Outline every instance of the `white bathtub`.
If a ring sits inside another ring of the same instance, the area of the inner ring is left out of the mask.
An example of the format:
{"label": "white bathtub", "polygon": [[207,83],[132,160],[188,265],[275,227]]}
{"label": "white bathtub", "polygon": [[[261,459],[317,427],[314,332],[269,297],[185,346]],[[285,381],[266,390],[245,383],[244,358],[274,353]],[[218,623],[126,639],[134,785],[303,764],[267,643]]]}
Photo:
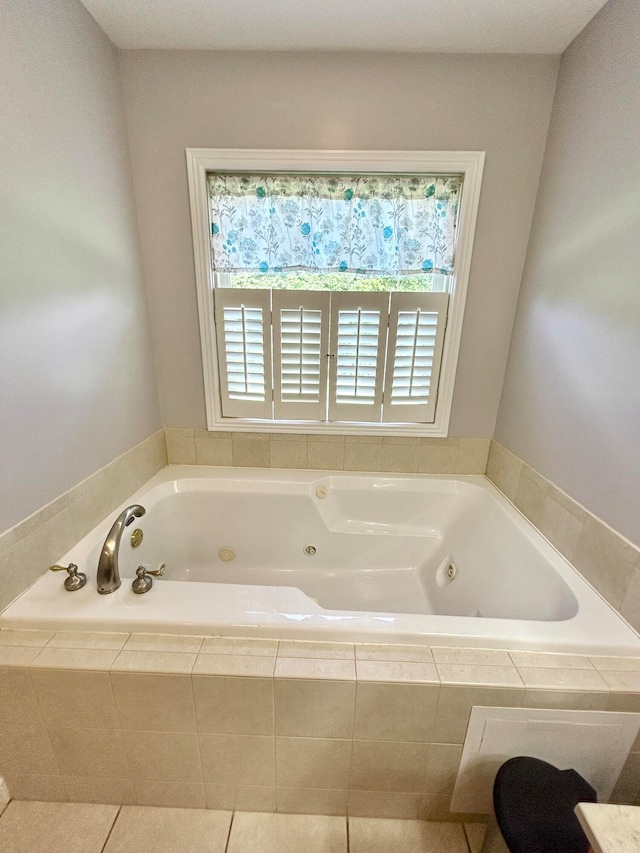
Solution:
{"label": "white bathtub", "polygon": [[[66,593],[61,574],[47,573],[2,613],[0,627],[277,637],[356,642],[400,642],[606,654],[640,654],[640,638],[484,477],[353,474],[170,466],[164,469],[59,561],[76,563],[90,577],[85,589]],[[98,554],[117,512],[130,503],[141,503],[148,512],[124,533],[120,552],[121,588],[109,596],[98,595],[95,582]],[[165,562],[168,571],[145,595],[135,595],[130,588],[138,564],[154,568]],[[144,531],[143,543],[134,550],[130,534],[137,526]],[[218,554],[224,548],[235,549],[235,559],[225,563]],[[318,487],[326,488],[326,497],[318,497]]]}

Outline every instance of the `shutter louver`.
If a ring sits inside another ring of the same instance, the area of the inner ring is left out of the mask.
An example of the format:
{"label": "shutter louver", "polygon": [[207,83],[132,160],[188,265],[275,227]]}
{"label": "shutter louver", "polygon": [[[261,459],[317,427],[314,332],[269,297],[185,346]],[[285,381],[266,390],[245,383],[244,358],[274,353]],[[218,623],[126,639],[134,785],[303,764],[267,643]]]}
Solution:
{"label": "shutter louver", "polygon": [[386,341],[389,295],[384,293],[357,293],[340,292],[332,294],[331,313],[331,349],[329,419],[362,422],[380,421],[381,413],[384,355]]}
{"label": "shutter louver", "polygon": [[216,289],[215,294],[216,330],[218,345],[222,411],[224,417],[257,418],[272,418],[271,333],[271,321],[269,299],[269,291],[256,290]]}
{"label": "shutter louver", "polygon": [[446,321],[448,293],[413,293],[392,293],[391,300],[389,342],[387,357],[383,421],[399,423],[408,422],[428,423],[434,420],[438,381]]}
{"label": "shutter louver", "polygon": [[310,291],[272,291],[273,304],[274,368],[274,405],[276,418],[287,420],[324,420],[326,416],[327,361],[330,293],[326,292]]}

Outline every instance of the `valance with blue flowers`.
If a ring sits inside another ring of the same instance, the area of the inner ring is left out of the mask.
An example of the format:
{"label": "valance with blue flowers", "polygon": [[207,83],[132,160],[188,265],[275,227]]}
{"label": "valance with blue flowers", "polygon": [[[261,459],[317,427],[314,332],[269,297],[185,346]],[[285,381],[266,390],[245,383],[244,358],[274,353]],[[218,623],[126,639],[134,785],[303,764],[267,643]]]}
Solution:
{"label": "valance with blue flowers", "polygon": [[320,272],[350,272],[393,276],[426,272],[450,274],[453,270],[458,208],[462,181],[461,176],[360,175],[208,174],[210,206],[213,266],[217,272],[282,272],[297,270]]}

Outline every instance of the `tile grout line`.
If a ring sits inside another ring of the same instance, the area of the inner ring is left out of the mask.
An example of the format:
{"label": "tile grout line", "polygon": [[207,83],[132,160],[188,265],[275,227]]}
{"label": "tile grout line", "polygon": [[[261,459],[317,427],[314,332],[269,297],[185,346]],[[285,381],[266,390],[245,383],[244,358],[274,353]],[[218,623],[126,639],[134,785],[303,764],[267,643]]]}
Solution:
{"label": "tile grout line", "polygon": [[118,807],[117,811],[112,824],[106,837],[103,845],[101,849],[101,853],[104,853],[105,850],[113,831],[115,827],[116,823],[120,816],[122,808],[122,803]]}
{"label": "tile grout line", "polygon": [[116,718],[118,722],[118,728],[111,731],[119,732],[119,741],[123,752],[124,758],[128,771],[128,778],[127,780],[131,787],[134,796],[136,807],[139,806],[138,790],[135,783],[130,760],[128,743],[126,741],[123,727],[122,726],[122,720],[120,708],[116,696],[113,684],[111,666],[107,672],[107,674],[110,692],[113,700]]}
{"label": "tile grout line", "polygon": [[276,704],[276,693],[275,689],[276,685],[275,673],[275,669],[278,659],[277,655],[280,645],[279,640],[276,649],[276,655],[273,674],[271,681],[271,695],[273,715],[273,727],[272,725],[273,741],[274,771],[275,810],[278,814],[278,754]]}
{"label": "tile grout line", "polygon": [[194,731],[196,739],[200,769],[200,776],[204,801],[204,808],[208,809],[208,803],[207,790],[204,769],[204,762],[202,757],[201,736],[202,733],[199,726],[197,712],[197,706],[195,698],[194,685],[194,676],[193,671],[202,647],[204,643],[204,638],[201,642],[192,665],[187,676],[189,680],[189,693],[191,701],[191,707],[193,715]]}
{"label": "tile grout line", "polygon": [[356,650],[354,644],[354,674],[355,672],[353,699],[353,709],[351,719],[350,754],[347,796],[347,813],[346,817],[347,823],[347,853],[349,852],[348,831],[348,819],[350,814],[352,785],[354,756],[354,747],[356,732],[355,728],[356,712],[358,697],[357,662]]}
{"label": "tile grout line", "polygon": [[120,737],[120,741],[128,771],[128,778],[135,797],[136,805],[138,805],[138,794],[133,779],[133,775],[131,771],[131,764],[129,758],[129,751],[126,744],[123,731],[120,710],[116,697],[111,676],[111,669],[108,670],[107,675],[110,693],[112,698],[115,711],[115,715],[118,722],[118,728],[112,731],[119,731]]}
{"label": "tile grout line", "polygon": [[468,853],[472,853],[471,848],[470,840],[467,832],[466,825],[467,824],[462,823],[463,829],[463,834]]}
{"label": "tile grout line", "polygon": [[346,827],[346,853],[350,853],[350,843],[349,820],[349,816],[348,813],[346,817],[345,815]]}
{"label": "tile grout line", "polygon": [[65,792],[66,802],[69,802],[69,790],[67,786],[66,777],[62,773],[60,761],[53,747],[53,743],[50,736],[50,730],[47,724],[47,719],[42,709],[42,706],[38,691],[31,670],[31,665],[26,668],[28,680],[34,695],[35,703],[42,721],[42,726],[44,734],[58,772],[57,775]]}
{"label": "tile grout line", "polygon": [[229,847],[233,825],[235,814],[235,809],[231,812],[231,816],[228,833],[224,850],[224,853],[227,853]]}

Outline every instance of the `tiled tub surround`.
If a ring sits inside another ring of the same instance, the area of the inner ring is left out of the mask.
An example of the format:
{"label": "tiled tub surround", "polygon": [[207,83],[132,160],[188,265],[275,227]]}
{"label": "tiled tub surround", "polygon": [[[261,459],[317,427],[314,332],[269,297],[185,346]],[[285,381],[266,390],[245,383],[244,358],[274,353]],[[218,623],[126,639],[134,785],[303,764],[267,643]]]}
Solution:
{"label": "tiled tub surround", "polygon": [[[334,644],[176,636],[1,631],[0,642],[0,769],[14,798],[340,815],[463,820],[463,816],[449,814],[449,804],[472,705],[606,710],[640,712],[640,660],[437,647]],[[630,755],[613,796],[616,801],[636,803],[640,786],[640,738]]]}
{"label": "tiled tub surround", "polygon": [[165,431],[169,464],[193,464],[223,466],[310,469],[337,471],[443,474],[485,474],[491,440],[487,438],[433,438],[356,435],[229,432],[167,428]]}
{"label": "tiled tub surround", "polygon": [[640,630],[640,549],[595,516],[499,443],[492,440],[486,475],[503,493],[560,552],[636,630]]}
{"label": "tiled tub surround", "polygon": [[27,588],[55,561],[78,542],[125,499],[167,463],[164,433],[160,430],[125,453],[15,526],[0,534],[0,611]]}
{"label": "tiled tub surround", "polygon": [[[340,642],[415,643],[587,654],[639,654],[640,638],[558,554],[484,476],[435,476],[200,467],[167,466],[121,504],[142,504],[148,512],[137,523],[145,535],[140,547],[132,547],[130,535],[122,538],[119,557],[122,586],[109,597],[96,594],[94,579],[100,551],[114,518],[110,516],[56,562],[75,564],[93,580],[77,592],[67,593],[59,575],[48,572],[0,615],[1,628],[238,636]],[[154,568],[164,562],[167,571],[146,596],[135,595],[130,585],[139,564]],[[236,551],[229,563],[225,549]]]}

